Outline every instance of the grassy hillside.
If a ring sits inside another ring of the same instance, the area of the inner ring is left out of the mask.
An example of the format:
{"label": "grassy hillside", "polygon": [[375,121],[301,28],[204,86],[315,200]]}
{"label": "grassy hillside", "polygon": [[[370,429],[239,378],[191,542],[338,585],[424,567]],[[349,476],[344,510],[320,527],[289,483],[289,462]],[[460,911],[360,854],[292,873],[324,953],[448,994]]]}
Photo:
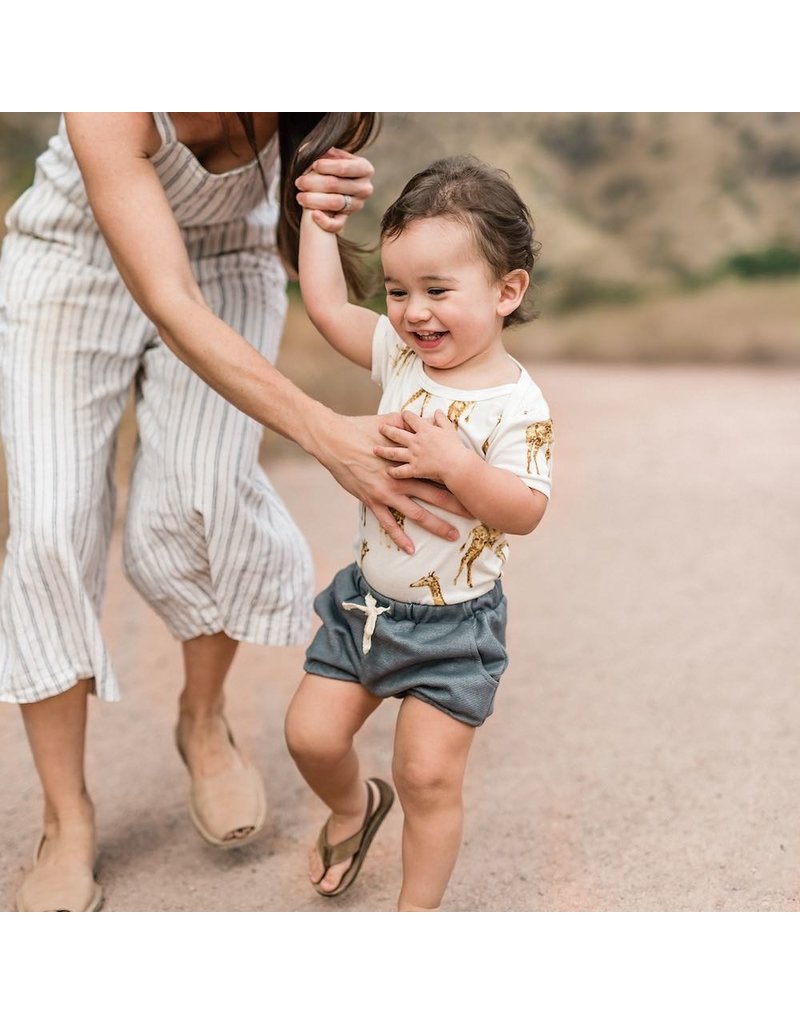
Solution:
{"label": "grassy hillside", "polygon": [[638,282],[656,277],[684,277],[708,273],[733,252],[764,248],[780,240],[800,249],[800,114],[628,114],[497,114],[390,114],[372,155],[380,174],[379,191],[393,195],[412,171],[441,154],[467,151],[507,169],[528,201],[536,217],[551,271],[575,270]]}

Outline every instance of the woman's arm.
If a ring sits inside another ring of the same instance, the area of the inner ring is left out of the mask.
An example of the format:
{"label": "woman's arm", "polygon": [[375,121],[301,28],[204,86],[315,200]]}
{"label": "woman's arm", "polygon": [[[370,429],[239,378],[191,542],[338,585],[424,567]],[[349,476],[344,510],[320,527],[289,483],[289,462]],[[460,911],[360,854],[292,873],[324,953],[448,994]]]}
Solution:
{"label": "woman's arm", "polygon": [[194,277],[179,228],[149,157],[152,153],[153,123],[150,114],[80,114],[65,115],[71,144],[82,173],[91,207],[126,286],[172,351],[214,389],[248,415],[299,444],[324,465],[344,488],[368,505],[395,542],[407,551],[413,547],[388,509],[393,506],[428,531],[453,539],[453,527],[419,506],[409,494],[427,499],[415,485],[398,488],[373,452],[379,421],[377,417],[344,418],[305,395],[209,308]]}

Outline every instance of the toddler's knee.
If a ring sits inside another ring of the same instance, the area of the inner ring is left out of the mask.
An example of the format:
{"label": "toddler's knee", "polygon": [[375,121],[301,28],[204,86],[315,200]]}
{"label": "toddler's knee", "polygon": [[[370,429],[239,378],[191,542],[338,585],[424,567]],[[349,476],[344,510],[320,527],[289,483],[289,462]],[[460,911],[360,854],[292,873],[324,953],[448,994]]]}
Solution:
{"label": "toddler's knee", "polygon": [[318,723],[309,721],[303,714],[290,708],[285,721],[285,738],[288,749],[293,759],[297,762],[310,765],[334,764],[341,760],[350,749],[352,738],[335,735],[331,731]]}
{"label": "toddler's knee", "polygon": [[450,799],[454,791],[458,789],[458,784],[445,764],[422,754],[395,756],[393,767],[393,776],[401,801],[419,806],[434,806],[443,801]]}

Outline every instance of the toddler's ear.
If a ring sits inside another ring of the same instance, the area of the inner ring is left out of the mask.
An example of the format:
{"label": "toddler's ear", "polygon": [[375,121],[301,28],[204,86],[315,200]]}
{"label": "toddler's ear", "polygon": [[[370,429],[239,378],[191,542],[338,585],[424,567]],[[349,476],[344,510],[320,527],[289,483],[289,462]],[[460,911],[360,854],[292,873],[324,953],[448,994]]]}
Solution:
{"label": "toddler's ear", "polygon": [[514,312],[521,303],[530,282],[530,278],[528,272],[522,269],[517,269],[504,276],[500,282],[500,289],[497,313],[504,318]]}

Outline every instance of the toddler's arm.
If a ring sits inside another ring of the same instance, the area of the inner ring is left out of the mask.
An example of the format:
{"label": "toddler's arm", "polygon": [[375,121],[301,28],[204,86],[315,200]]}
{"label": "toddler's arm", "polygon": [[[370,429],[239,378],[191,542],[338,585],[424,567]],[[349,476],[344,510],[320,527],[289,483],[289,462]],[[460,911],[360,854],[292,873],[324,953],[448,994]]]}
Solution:
{"label": "toddler's arm", "polygon": [[299,278],[304,305],[311,320],[332,347],[356,364],[370,369],[372,361],[372,340],[379,314],[349,302],[347,289],[338,249],[337,234],[319,226],[315,217],[325,215],[305,209],[302,215],[299,248]]}
{"label": "toddler's arm", "polygon": [[436,412],[433,420],[425,420],[407,411],[403,415],[408,431],[385,424],[380,431],[397,446],[374,448],[375,454],[402,465],[392,467],[388,472],[396,478],[417,477],[440,482],[478,519],[487,526],[512,534],[526,534],[533,531],[543,516],[549,500],[543,493],[528,486],[511,471],[490,465],[476,453],[462,444],[453,425],[441,411]]}

